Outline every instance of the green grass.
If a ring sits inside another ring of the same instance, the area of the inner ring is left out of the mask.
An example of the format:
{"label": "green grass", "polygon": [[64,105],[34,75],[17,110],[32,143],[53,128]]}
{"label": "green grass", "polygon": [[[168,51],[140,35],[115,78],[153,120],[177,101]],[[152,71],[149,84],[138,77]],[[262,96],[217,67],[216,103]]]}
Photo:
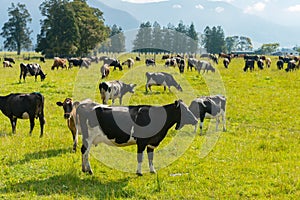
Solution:
{"label": "green grass", "polygon": [[[213,132],[215,121],[204,120],[204,136],[199,136],[199,127],[196,135],[191,133],[192,127],[187,126],[181,132],[171,128],[167,136],[155,151],[154,163],[159,172],[155,175],[148,173],[147,158],[145,154],[143,168],[144,176],[138,177],[134,174],[136,166],[135,146],[123,148],[119,148],[117,152],[111,152],[111,148],[100,144],[94,148],[90,160],[94,175],[90,176],[81,172],[81,135],[79,139],[78,151],[72,154],[72,137],[63,118],[63,110],[54,103],[68,97],[72,97],[78,101],[88,97],[100,103],[98,88],[100,80],[100,64],[93,64],[91,69],[50,70],[53,60],[46,60],[45,64],[40,63],[47,76],[46,80],[35,82],[33,77],[27,77],[26,82],[19,83],[19,63],[24,62],[20,56],[13,68],[0,68],[1,85],[0,96],[15,92],[41,92],[45,97],[45,113],[46,121],[44,137],[39,139],[39,124],[37,119],[32,136],[29,136],[29,120],[18,120],[16,134],[11,134],[11,128],[8,118],[0,114],[0,198],[5,199],[298,199],[300,195],[300,123],[300,106],[298,97],[300,89],[300,71],[288,73],[276,69],[276,58],[272,58],[273,63],[270,69],[244,73],[242,69],[244,63],[242,59],[234,59],[227,70],[220,64],[216,66],[219,70],[220,75],[210,73],[203,75],[189,71],[181,75],[177,69],[163,67],[163,61],[158,59],[160,66],[146,68],[142,61],[129,70],[125,67],[123,71],[112,71],[107,80],[121,79],[127,82],[134,82],[138,84],[135,94],[124,96],[124,104],[142,104],[161,105],[171,103],[180,97],[187,105],[195,97],[212,93],[225,93],[227,98],[227,132]],[[184,91],[180,93],[173,88],[164,92],[162,87],[152,87],[153,93],[145,93],[145,71],[166,71],[174,75],[175,79],[181,84]],[[123,60],[129,55],[122,55],[119,59]],[[37,59],[29,62],[38,62]]]}

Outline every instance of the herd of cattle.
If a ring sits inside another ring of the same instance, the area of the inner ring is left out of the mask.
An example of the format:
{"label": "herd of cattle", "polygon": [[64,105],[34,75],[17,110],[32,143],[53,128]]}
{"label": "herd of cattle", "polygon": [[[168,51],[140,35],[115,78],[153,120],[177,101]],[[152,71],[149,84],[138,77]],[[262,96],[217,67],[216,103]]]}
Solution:
{"label": "herd of cattle", "polygon": [[[202,135],[203,123],[205,118],[216,118],[216,131],[222,117],[223,131],[226,131],[226,121],[225,117],[226,103],[226,99],[223,95],[205,96],[194,99],[188,107],[182,100],[177,100],[173,103],[161,106],[141,105],[132,105],[126,106],[122,105],[122,99],[125,94],[130,93],[134,93],[134,89],[137,85],[132,83],[128,84],[118,80],[112,81],[104,81],[99,84],[99,91],[102,100],[101,104],[88,99],[80,102],[67,98],[61,101],[55,103],[64,109],[64,117],[72,134],[73,142],[73,151],[76,151],[78,140],[78,135],[82,134],[82,144],[81,148],[82,158],[82,171],[91,174],[93,173],[88,159],[91,146],[99,143],[103,143],[114,146],[125,146],[137,144],[137,174],[142,176],[143,151],[147,149],[150,173],[155,173],[155,169],[153,164],[154,152],[154,148],[158,146],[165,137],[169,129],[174,125],[176,130],[180,129],[185,125],[195,125],[195,132],[199,118],[200,122],[200,132]],[[16,130],[17,119],[30,119],[30,135],[35,125],[35,118],[38,118],[40,123],[40,137],[42,137],[45,122],[44,115],[44,96],[39,93],[32,93],[28,94],[20,93],[13,93],[6,96],[0,96],[0,109],[4,115],[10,119],[13,134]],[[164,90],[173,86],[179,91],[183,91],[182,87],[176,81],[171,74],[164,72],[145,72],[146,82],[145,88],[146,92],[151,91],[151,85],[160,85],[164,86]],[[119,60],[103,56],[95,61],[104,61],[100,70],[103,78],[107,77],[109,73],[109,67],[112,66],[116,69],[123,70],[123,65],[127,65],[129,68],[133,67],[135,61],[141,61],[137,56],[135,60],[130,58],[121,63]],[[54,58],[54,62],[51,69],[66,68],[71,68],[72,66],[89,67],[92,61],[88,59],[70,59]],[[35,80],[39,75],[42,80],[46,79],[46,75],[42,70],[40,64],[30,64],[20,63],[20,81],[28,75],[35,76]],[[272,64],[270,59],[264,56],[258,56],[244,55],[245,62],[244,71],[253,70],[256,62],[259,69],[263,69],[265,64],[268,68]],[[201,70],[215,72],[213,65],[207,60],[199,60],[191,57],[187,59],[187,70],[196,69],[199,74]],[[277,63],[278,69],[283,69],[283,63],[288,63],[286,71],[291,71],[299,68],[300,62],[298,57],[281,57]],[[165,67],[174,66],[178,66],[180,73],[184,73],[185,62],[185,58],[179,55],[174,57],[164,56],[165,63]],[[206,57],[216,63],[218,63],[218,59],[223,58],[224,67],[227,69],[234,56],[227,54],[220,54],[219,57],[209,54],[201,57]],[[6,59],[3,63],[4,67],[13,67],[11,63],[15,64],[14,59]],[[145,59],[146,66],[156,66],[155,59]],[[114,102],[118,97],[120,106],[113,106]],[[112,101],[112,106],[107,105],[110,98]]]}

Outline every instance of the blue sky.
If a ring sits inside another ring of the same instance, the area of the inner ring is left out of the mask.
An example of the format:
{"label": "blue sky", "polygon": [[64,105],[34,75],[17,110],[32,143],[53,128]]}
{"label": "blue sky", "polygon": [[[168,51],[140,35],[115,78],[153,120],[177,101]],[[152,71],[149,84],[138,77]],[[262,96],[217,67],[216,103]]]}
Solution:
{"label": "blue sky", "polygon": [[[221,1],[229,3],[243,10],[244,14],[256,15],[268,20],[274,22],[278,24],[300,26],[300,23],[297,23],[300,17],[300,0],[290,0],[286,1],[280,0],[207,0],[210,1]],[[120,0],[133,3],[145,3],[165,1],[173,1],[171,0]],[[195,0],[195,6],[199,9],[206,9],[199,1]],[[178,3],[178,1],[173,5],[173,9],[174,8],[180,9],[183,4],[184,4],[184,0],[182,0],[182,4]],[[221,12],[225,9],[221,7],[216,7],[216,12]],[[120,1],[118,0],[110,0],[113,1]]]}

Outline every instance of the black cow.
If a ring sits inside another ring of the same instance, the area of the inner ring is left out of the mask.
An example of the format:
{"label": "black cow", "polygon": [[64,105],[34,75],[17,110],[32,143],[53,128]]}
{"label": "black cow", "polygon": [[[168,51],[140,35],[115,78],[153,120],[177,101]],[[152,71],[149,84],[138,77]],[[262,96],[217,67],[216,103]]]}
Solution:
{"label": "black cow", "polygon": [[27,64],[21,63],[20,66],[20,77],[19,81],[21,82],[21,79],[23,75],[23,79],[25,83],[25,79],[27,75],[31,76],[35,76],[35,81],[37,80],[37,76],[40,76],[42,82],[46,77],[46,73],[45,75],[44,72],[42,70],[40,65],[36,63],[32,64]]}
{"label": "black cow", "polygon": [[117,80],[115,81],[101,82],[99,85],[99,89],[101,97],[103,104],[107,104],[108,100],[111,99],[112,99],[112,104],[114,104],[114,100],[117,98],[119,98],[120,106],[122,103],[122,99],[125,94],[129,92],[132,93],[134,93],[134,87],[136,87],[136,84],[127,84],[121,81]]}
{"label": "black cow", "polygon": [[164,92],[166,89],[166,87],[168,87],[170,92],[171,92],[170,87],[173,86],[177,89],[177,90],[182,91],[180,84],[178,84],[175,80],[172,75],[164,72],[156,72],[150,73],[152,72],[146,72],[146,76],[147,80],[145,88],[146,88],[146,92],[148,91],[148,87],[152,92],[151,87],[153,85],[163,85],[164,87]]}
{"label": "black cow", "polygon": [[188,71],[190,69],[192,72],[192,68],[196,69],[196,65],[198,61],[196,58],[188,58],[188,62],[187,69]]}
{"label": "black cow", "polygon": [[179,72],[182,73],[184,73],[185,64],[185,60],[184,59],[180,59],[180,61],[178,63]]}
{"label": "black cow", "polygon": [[29,117],[30,123],[30,136],[31,134],[35,124],[34,120],[36,119],[34,118],[39,118],[41,132],[40,133],[40,137],[44,136],[43,135],[43,128],[45,123],[44,116],[44,98],[42,94],[38,93],[23,94],[19,93],[12,93],[6,96],[0,96],[0,109],[4,115],[8,117],[10,120],[12,128],[12,132],[15,133],[16,129],[17,119],[28,119]]}
{"label": "black cow", "polygon": [[83,59],[84,58],[69,58],[68,60],[69,64],[69,68],[73,67],[71,66],[76,66],[74,67],[79,66],[80,68],[82,67],[89,68],[89,67],[91,63],[87,58]]}
{"label": "black cow", "polygon": [[246,55],[248,54],[244,55],[244,60],[253,60],[257,61],[261,58],[257,55]]}
{"label": "black cow", "polygon": [[257,64],[258,68],[262,70],[264,67],[264,63],[262,59],[259,59],[257,62]]}
{"label": "black cow", "polygon": [[150,59],[146,59],[145,62],[146,66],[153,65],[151,66],[156,66],[156,63],[154,59],[152,58]]}
{"label": "black cow", "polygon": [[115,71],[117,67],[118,68],[119,68],[120,71],[123,70],[122,66],[119,60],[113,58],[109,58],[107,57],[99,60],[103,60],[104,64],[108,64],[108,66],[113,66],[114,68]]}
{"label": "black cow", "polygon": [[41,62],[45,63],[45,57],[39,57],[40,62]]}
{"label": "black cow", "polygon": [[284,65],[284,61],[281,59],[279,59],[276,64],[277,64],[277,67],[279,70],[283,69]]}
{"label": "black cow", "polygon": [[292,71],[296,69],[296,61],[294,60],[290,60],[292,61],[289,61],[286,69],[284,70],[287,72]]}
{"label": "black cow", "polygon": [[137,144],[137,158],[138,164],[136,174],[142,176],[142,170],[141,168],[143,159],[143,151],[147,148],[150,173],[156,173],[153,163],[154,153],[154,148],[156,148],[165,137],[169,129],[176,123],[175,129],[177,130],[181,129],[184,125],[188,124],[197,125],[197,119],[183,102],[180,100],[174,103],[162,106],[138,105],[135,106],[111,107],[89,102],[80,103],[76,111],[77,115],[76,122],[78,122],[77,126],[80,126],[82,134],[82,146],[81,150],[82,154],[82,171],[91,174],[93,173],[89,162],[89,153],[92,145],[96,145],[101,142],[118,147]]}
{"label": "black cow", "polygon": [[13,58],[6,57],[5,56],[4,61],[8,61],[15,64],[15,62]]}
{"label": "black cow", "polygon": [[136,56],[135,60],[137,61],[141,61],[141,58],[138,56]]}
{"label": "black cow", "polygon": [[247,59],[246,61],[245,59],[245,66],[243,70],[244,70],[245,73],[248,69],[249,67],[250,71],[253,71],[254,69],[255,60],[251,59]]}
{"label": "black cow", "polygon": [[216,118],[216,130],[218,130],[218,125],[220,121],[219,117],[222,116],[223,127],[223,131],[226,131],[225,111],[226,103],[226,99],[224,96],[220,95],[216,95],[214,96],[206,96],[198,98],[197,98],[191,102],[189,108],[194,115],[198,118],[200,118],[200,134],[202,134],[202,130],[203,126],[204,118]]}

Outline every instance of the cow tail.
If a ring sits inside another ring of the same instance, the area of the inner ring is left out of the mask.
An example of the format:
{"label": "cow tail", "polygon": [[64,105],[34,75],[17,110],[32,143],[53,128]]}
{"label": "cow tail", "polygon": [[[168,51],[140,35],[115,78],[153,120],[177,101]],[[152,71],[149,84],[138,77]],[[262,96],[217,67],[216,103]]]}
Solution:
{"label": "cow tail", "polygon": [[[41,93],[35,92],[37,93],[32,93],[35,94],[37,98],[36,103],[36,119],[38,116],[42,116],[44,119],[44,97]],[[44,121],[45,123],[45,120]]]}

